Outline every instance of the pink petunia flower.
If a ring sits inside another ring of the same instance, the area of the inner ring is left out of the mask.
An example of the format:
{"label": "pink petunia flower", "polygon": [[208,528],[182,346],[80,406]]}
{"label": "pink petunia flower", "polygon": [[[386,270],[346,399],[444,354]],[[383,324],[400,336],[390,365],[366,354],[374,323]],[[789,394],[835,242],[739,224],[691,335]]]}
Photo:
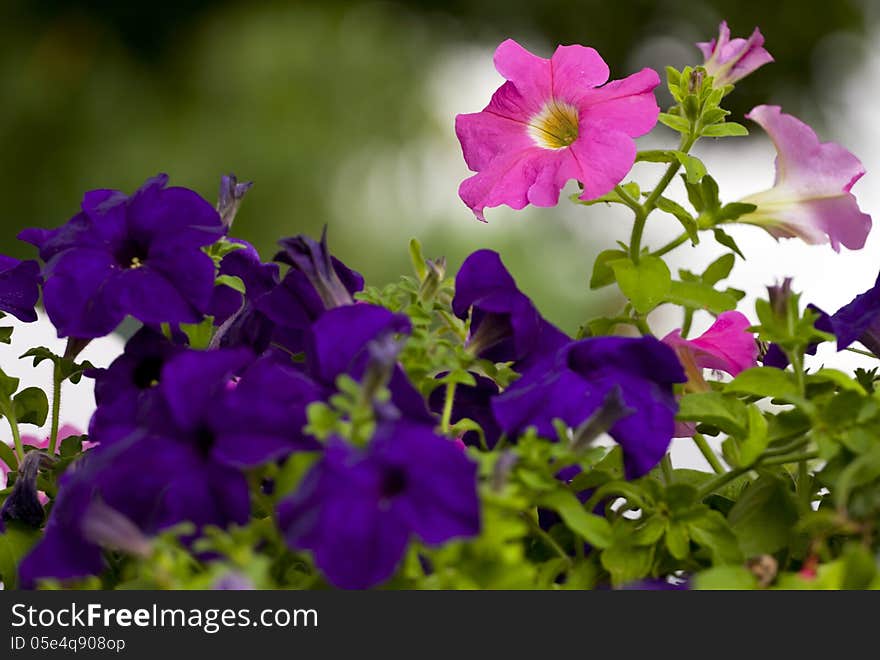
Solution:
{"label": "pink petunia flower", "polygon": [[757,205],[756,211],[740,217],[738,221],[761,226],[775,237],[798,237],[810,244],[829,243],[838,252],[841,244],[850,249],[862,249],[872,225],[871,216],[860,211],[856,198],[849,190],[866,173],[859,159],[843,147],[833,142],[822,143],[810,127],[795,117],[782,113],[779,106],[760,105],[745,116],[756,122],[768,133],[777,150],[775,183],[771,189],[747,197],[740,201]]}
{"label": "pink petunia flower", "polygon": [[730,31],[726,21],[721,21],[718,37],[708,42],[702,42],[696,44],[705,57],[704,67],[709,75],[713,77],[714,86],[719,87],[734,83],[748,75],[767,63],[775,61],[769,52],[763,48],[764,38],[757,26],[751,36],[747,39],[740,38],[730,39]]}
{"label": "pink petunia flower", "polygon": [[[746,329],[752,325],[744,315],[736,311],[728,311],[719,315],[711,327],[700,336],[692,340],[683,339],[680,329],[673,330],[661,340],[675,350],[688,378],[685,388],[690,391],[709,391],[710,387],[703,378],[702,371],[706,368],[725,372],[734,376],[747,369],[756,366],[758,349],[754,336]],[[675,421],[674,437],[692,437],[696,431],[696,422]]]}
{"label": "pink petunia flower", "polygon": [[702,377],[702,370],[706,368],[725,372],[733,376],[757,364],[758,348],[753,335],[748,329],[752,324],[742,313],[735,311],[728,311],[719,315],[713,325],[700,336],[692,340],[684,339],[679,330],[673,330],[661,340],[675,350],[688,376],[688,387],[700,390],[709,389]]}
{"label": "pink petunia flower", "polygon": [[537,57],[509,38],[500,44],[494,55],[495,68],[507,81],[496,92],[483,112],[457,115],[455,127],[467,166],[476,173],[461,184],[459,194],[478,219],[485,222],[483,208],[505,204],[515,209],[522,209],[528,204],[545,207],[557,205],[560,191],[569,180],[575,179],[583,185],[582,200],[590,200],[609,192],[626,176],[635,161],[636,149],[633,139],[648,132],[655,126],[659,110],[653,91],[659,83],[657,72],[645,69],[624,79],[608,82],[609,67],[594,49],[577,45],[559,46],[550,60]]}

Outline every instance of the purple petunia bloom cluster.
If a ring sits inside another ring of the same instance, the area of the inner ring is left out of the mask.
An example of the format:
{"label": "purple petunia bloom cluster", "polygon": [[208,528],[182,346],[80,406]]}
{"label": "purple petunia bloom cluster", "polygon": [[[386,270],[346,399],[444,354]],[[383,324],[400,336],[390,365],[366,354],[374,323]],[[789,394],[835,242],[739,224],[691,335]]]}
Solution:
{"label": "purple petunia bloom cluster", "polygon": [[[65,472],[43,537],[20,565],[21,584],[31,587],[44,578],[67,579],[100,574],[105,568],[104,549],[144,548],[147,538],[181,523],[224,527],[247,524],[253,511],[246,471],[283,460],[296,451],[320,454],[300,488],[279,503],[280,529],[293,550],[309,550],[328,581],[343,588],[368,588],[391,577],[412,536],[430,545],[480,532],[480,511],[476,488],[476,466],[454,442],[434,432],[438,422],[391,353],[382,356],[382,347],[411,332],[409,318],[353,299],[364,279],[329,253],[325,234],[319,242],[304,236],[283,239],[275,263],[263,263],[253,246],[225,235],[246,188],[224,178],[217,211],[190,189],[166,188],[167,176],[159,175],[129,197],[115,190],[86,193],[81,212],[57,230],[27,229],[21,237],[39,247],[42,269],[35,262],[5,263],[10,287],[2,308],[31,320],[41,280],[46,310],[61,334],[81,342],[111,332],[127,315],[143,323],[107,369],[92,369],[97,407],[89,427],[93,447]],[[363,447],[332,435],[324,444],[306,432],[308,405],[333,397],[340,376],[364,382],[379,369],[391,398],[378,405],[376,429]],[[211,319],[215,328],[208,348],[192,348],[182,324]],[[227,244],[218,265],[211,257],[213,245]],[[244,287],[228,286],[235,277]]]}

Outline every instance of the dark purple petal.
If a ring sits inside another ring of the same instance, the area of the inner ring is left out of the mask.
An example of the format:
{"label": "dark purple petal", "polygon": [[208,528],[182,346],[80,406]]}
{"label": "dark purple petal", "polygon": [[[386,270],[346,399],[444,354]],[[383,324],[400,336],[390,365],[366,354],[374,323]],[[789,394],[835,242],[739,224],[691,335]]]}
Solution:
{"label": "dark purple petal", "polygon": [[872,288],[859,295],[849,303],[832,315],[831,320],[833,331],[837,338],[837,344],[838,350],[842,350],[857,341],[861,342],[870,350],[876,354],[880,353],[880,275]]}
{"label": "dark purple petal", "polygon": [[218,413],[214,406],[218,397],[223,394],[230,385],[234,376],[238,375],[245,366],[254,359],[250,350],[243,348],[208,351],[187,351],[175,357],[164,366],[159,387],[172,415],[174,423],[183,429],[195,430],[207,420]]}
{"label": "dark purple petal", "polygon": [[110,333],[128,314],[147,324],[198,322],[206,312],[213,292],[214,264],[201,249],[221,238],[225,230],[217,211],[194,192],[183,188],[164,188],[168,176],[161,175],[149,180],[130,198],[116,190],[97,190],[86,193],[82,203],[82,211],[55,230],[27,229],[19,237],[37,246],[45,266],[43,271],[45,308],[61,336],[92,338]]}
{"label": "dark purple petal", "polygon": [[507,433],[515,437],[533,425],[539,434],[550,439],[557,437],[552,421],[559,418],[570,427],[577,427],[602,407],[608,396],[616,387],[621,391],[623,403],[633,412],[616,422],[608,433],[623,447],[625,465],[629,479],[640,476],[656,465],[667,449],[673,434],[677,405],[673,392],[673,384],[686,381],[685,375],[674,351],[652,337],[633,338],[617,337],[600,337],[573,342],[558,352],[554,363],[545,363],[527,373],[493,401],[492,408],[499,425]]}
{"label": "dark purple petal", "polygon": [[453,538],[475,536],[480,531],[480,505],[476,490],[477,466],[454,442],[435,434],[429,426],[404,421],[381,426],[376,432],[371,445],[372,457],[379,463],[384,474],[390,473],[404,475],[400,493],[390,497],[390,515],[397,515],[406,522],[411,530],[429,545],[440,544]]}
{"label": "dark purple petal", "polygon": [[320,399],[324,393],[322,389],[294,368],[268,357],[258,360],[245,371],[236,386],[226,395],[222,411],[214,421],[216,440],[212,454],[218,462],[238,467],[253,466],[284,458],[293,451],[316,450],[321,446],[302,431],[307,422],[306,409],[309,404]]}
{"label": "dark purple petal", "polygon": [[367,304],[345,306],[329,310],[312,325],[308,334],[306,351],[307,361],[307,372],[317,381],[327,386],[333,386],[338,375],[364,369],[367,357],[366,347],[369,342],[382,336],[390,334],[408,334],[412,328],[407,316],[393,313],[384,308]]}
{"label": "dark purple petal", "polygon": [[24,322],[36,322],[37,316],[34,308],[39,298],[40,268],[36,261],[21,261],[0,254],[0,311],[7,312]]}

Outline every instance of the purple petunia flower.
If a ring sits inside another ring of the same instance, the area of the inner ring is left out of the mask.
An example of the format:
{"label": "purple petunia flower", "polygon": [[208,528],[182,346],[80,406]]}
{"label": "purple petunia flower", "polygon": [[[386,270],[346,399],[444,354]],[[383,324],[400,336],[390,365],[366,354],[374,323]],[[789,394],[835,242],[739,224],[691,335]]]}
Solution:
{"label": "purple petunia flower", "polygon": [[493,411],[502,430],[511,435],[517,435],[534,425],[539,434],[548,438],[556,438],[553,420],[560,419],[571,427],[577,427],[603,406],[608,396],[615,388],[619,388],[624,405],[634,411],[612,425],[609,433],[623,448],[626,473],[629,478],[635,478],[648,472],[657,464],[665,453],[673,436],[677,406],[672,385],[687,380],[674,351],[654,338],[599,337],[573,342],[559,350],[551,366],[544,365],[526,373],[493,401]]}
{"label": "purple petunia flower", "polygon": [[161,174],[149,180],[130,197],[117,190],[93,190],[84,195],[80,212],[60,228],[49,230],[32,228],[22,231],[19,238],[38,247],[43,263],[43,291],[46,310],[61,337],[95,338],[112,332],[128,314],[147,324],[200,322],[208,308],[214,288],[214,264],[202,248],[216,241],[226,231],[214,207],[193,191],[178,187],[166,188],[168,176]]}
{"label": "purple petunia flower", "polygon": [[38,320],[34,308],[39,298],[40,271],[39,264],[34,261],[22,261],[0,254],[0,311],[7,312],[24,322],[32,322]]}
{"label": "purple petunia flower", "polygon": [[95,380],[95,397],[97,408],[89,423],[89,436],[94,440],[106,444],[118,441],[130,434],[142,423],[150,419],[161,407],[162,394],[159,388],[165,364],[186,349],[173,343],[160,333],[145,326],[129,339],[122,354],[107,369],[95,369],[89,373]]}
{"label": "purple petunia flower", "polygon": [[246,346],[258,353],[263,353],[271,343],[275,329],[274,323],[258,308],[260,301],[270,294],[278,285],[280,277],[277,264],[263,263],[255,247],[241,239],[229,239],[245,247],[227,254],[221,262],[219,275],[238,277],[246,287],[244,295],[227,285],[215,286],[208,312],[218,327],[212,342],[213,347],[231,347]]}
{"label": "purple petunia flower", "polygon": [[542,318],[530,299],[518,289],[515,281],[503,264],[498,253],[490,250],[477,250],[464,261],[456,277],[455,294],[452,304],[454,313],[461,319],[467,319],[470,311],[470,334],[467,345],[472,352],[480,357],[496,362],[516,362],[515,368],[523,370],[543,356],[550,355],[570,340],[564,333]]}
{"label": "purple petunia flower", "polygon": [[836,336],[838,350],[842,350],[857,341],[861,343],[869,350],[876,355],[880,355],[880,275],[872,287],[858,296],[831,316],[832,331]]}
{"label": "purple petunia flower", "polygon": [[[268,357],[255,361],[248,349],[223,349],[210,351],[185,350],[160,357],[163,362],[157,382],[147,394],[126,394],[140,399],[135,405],[150,412],[136,417],[136,426],[126,434],[93,450],[65,475],[44,538],[22,564],[22,580],[27,584],[41,577],[67,578],[98,573],[103,569],[100,550],[103,540],[89,535],[89,530],[104,529],[108,526],[93,524],[91,504],[97,499],[131,522],[132,527],[149,536],[179,522],[190,521],[197,526],[243,524],[251,514],[247,481],[241,469],[280,459],[294,451],[318,449],[318,442],[304,434],[307,404],[317,399],[322,390],[297,371]],[[113,379],[124,384],[124,376],[136,372],[136,353],[128,351],[129,363],[111,366],[101,387],[109,387]]]}
{"label": "purple petunia flower", "polygon": [[312,550],[317,565],[331,583],[340,588],[365,589],[382,583],[394,573],[413,535],[429,545],[437,545],[454,538],[475,536],[480,531],[480,506],[476,488],[477,466],[452,442],[435,434],[429,426],[407,422],[385,422],[380,424],[369,445],[363,449],[354,447],[337,438],[329,441],[323,458],[308,473],[297,491],[278,506],[279,523],[290,548]]}
{"label": "purple petunia flower", "polygon": [[281,283],[256,302],[256,308],[274,324],[273,341],[294,353],[303,351],[307,330],[326,310],[355,303],[352,295],[363,289],[364,281],[362,276],[331,255],[327,246],[326,226],[319,242],[303,235],[284,239],[278,243],[284,248],[274,259],[290,266]]}
{"label": "purple petunia flower", "polygon": [[[371,360],[369,346],[390,336],[410,334],[412,324],[405,315],[395,314],[382,307],[364,303],[335,308],[327,311],[311,325],[306,340],[306,374],[330,392],[335,391],[336,379],[341,375],[346,374],[359,381],[363,379]],[[406,417],[432,424],[434,418],[429,412],[423,397],[410,382],[400,365],[394,365],[387,386],[391,393],[392,403]]]}

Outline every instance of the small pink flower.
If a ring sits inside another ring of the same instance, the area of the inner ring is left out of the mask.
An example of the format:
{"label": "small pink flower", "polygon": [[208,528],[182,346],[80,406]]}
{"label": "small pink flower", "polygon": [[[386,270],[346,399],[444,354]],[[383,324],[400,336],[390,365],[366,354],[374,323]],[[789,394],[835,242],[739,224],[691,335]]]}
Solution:
{"label": "small pink flower", "polygon": [[775,183],[771,189],[746,197],[742,202],[756,204],[757,210],[741,217],[737,221],[761,226],[775,237],[798,237],[810,244],[829,243],[838,252],[841,244],[850,249],[862,249],[872,225],[871,216],[861,212],[851,188],[865,173],[862,163],[850,152],[838,144],[831,142],[822,143],[810,127],[793,116],[782,113],[779,106],[760,105],[745,116],[756,122],[768,133],[777,150]]}
{"label": "small pink flower", "polygon": [[709,75],[714,78],[713,82],[714,86],[718,87],[734,83],[748,75],[767,63],[775,61],[769,52],[763,48],[764,39],[759,29],[755,28],[751,36],[747,39],[740,38],[730,39],[730,31],[725,20],[719,26],[719,36],[709,42],[702,42],[696,44],[705,57],[704,67]]}
{"label": "small pink flower", "polygon": [[594,199],[612,190],[631,169],[637,152],[633,139],[650,131],[656,123],[659,110],[653,91],[660,81],[657,72],[645,69],[624,79],[608,82],[609,67],[594,49],[577,45],[559,46],[550,60],[537,57],[509,38],[500,44],[494,55],[495,68],[507,81],[496,92],[483,112],[457,115],[455,126],[467,166],[476,173],[461,184],[459,194],[478,219],[484,222],[483,208],[505,204],[515,209],[522,209],[528,204],[545,207],[557,205],[560,191],[569,180],[575,179],[584,186],[581,200]]}
{"label": "small pink flower", "polygon": [[725,372],[733,376],[757,364],[758,348],[753,335],[748,329],[752,325],[744,315],[736,311],[729,311],[721,314],[707,331],[697,338],[690,340],[682,338],[680,330],[671,331],[662,341],[675,350],[688,376],[690,386],[697,389],[705,389],[705,382],[702,377],[702,370],[706,368]]}

